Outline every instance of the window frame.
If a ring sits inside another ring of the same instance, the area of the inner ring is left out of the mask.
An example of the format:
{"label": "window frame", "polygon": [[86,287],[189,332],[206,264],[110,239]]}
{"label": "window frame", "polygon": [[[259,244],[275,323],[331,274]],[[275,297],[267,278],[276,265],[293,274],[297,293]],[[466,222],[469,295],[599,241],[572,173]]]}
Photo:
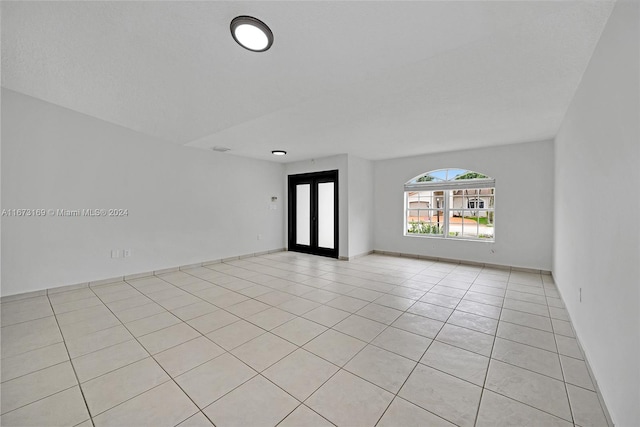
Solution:
{"label": "window frame", "polygon": [[[477,197],[470,199],[467,200],[467,210],[474,210],[485,209],[484,204],[485,206],[485,201],[479,197],[481,196],[479,194]],[[478,206],[475,206],[477,202]]]}
{"label": "window frame", "polygon": [[[495,179],[491,178],[478,178],[455,180],[457,176],[447,180],[436,180],[417,182],[417,178],[447,169],[440,170],[424,173],[412,179],[404,185],[404,237],[419,237],[482,242],[489,243],[495,243],[495,198],[496,194]],[[410,192],[430,191],[435,199],[435,191],[442,192],[442,196],[443,207],[430,208],[426,211],[437,210],[443,212],[442,234],[420,233],[413,233],[409,232],[410,223],[409,218],[410,211],[418,211],[418,218],[420,218],[420,213],[418,209],[411,209],[409,205]],[[491,238],[481,237],[478,229],[478,236],[449,236],[451,213],[456,211],[462,212],[461,217],[464,222],[465,211],[477,211],[476,217],[480,218],[479,212],[486,212],[487,218],[492,211],[493,234]],[[450,206],[456,190],[475,190],[473,197],[477,206],[481,201],[483,206],[488,204],[482,198],[481,192],[484,189],[493,189],[488,197],[493,198],[493,205],[489,202],[489,207],[478,207],[470,208],[468,204],[458,208]]]}

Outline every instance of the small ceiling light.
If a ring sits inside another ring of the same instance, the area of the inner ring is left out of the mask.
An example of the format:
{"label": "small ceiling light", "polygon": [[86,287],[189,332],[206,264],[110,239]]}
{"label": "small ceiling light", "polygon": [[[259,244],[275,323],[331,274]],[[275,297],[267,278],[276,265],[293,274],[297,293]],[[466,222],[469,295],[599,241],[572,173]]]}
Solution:
{"label": "small ceiling light", "polygon": [[274,150],[273,149],[272,154],[278,156],[283,156],[287,154],[287,152],[283,150]]}
{"label": "small ceiling light", "polygon": [[221,152],[225,152],[230,151],[230,148],[219,146],[215,146],[211,149],[214,151]]}
{"label": "small ceiling light", "polygon": [[273,42],[273,34],[267,25],[261,21],[253,17],[247,16],[238,16],[231,21],[230,29],[234,40],[243,47],[254,52],[262,52],[268,50],[271,46]]}

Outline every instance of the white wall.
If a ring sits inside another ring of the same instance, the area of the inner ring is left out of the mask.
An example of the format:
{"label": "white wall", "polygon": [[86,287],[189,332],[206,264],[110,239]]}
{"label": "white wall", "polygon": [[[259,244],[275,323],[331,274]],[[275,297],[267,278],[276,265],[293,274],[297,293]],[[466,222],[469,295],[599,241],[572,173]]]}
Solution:
{"label": "white wall", "polygon": [[[375,208],[374,245],[376,250],[404,253],[546,270],[551,270],[553,195],[553,143],[548,141],[519,144],[378,161],[374,162]],[[411,236],[404,236],[404,197],[403,186],[407,181],[424,172],[444,168],[461,168],[483,173],[496,179],[495,220],[495,243]]]}
{"label": "white wall", "polygon": [[[638,3],[618,2],[611,15],[565,118],[556,140],[555,235],[553,273],[613,420],[617,426],[640,426],[640,239],[639,216],[640,156],[639,13]],[[595,201],[597,206],[593,214],[585,214],[585,201]],[[582,288],[582,302],[579,301],[579,288]]]}
{"label": "white wall", "polygon": [[373,162],[350,155],[348,157],[348,187],[349,203],[348,207],[349,223],[349,258],[365,254],[373,250],[374,196],[374,186],[372,185],[374,181]]}
{"label": "white wall", "polygon": [[[285,170],[286,176],[291,175],[332,170],[338,170],[338,206],[339,210],[338,233],[339,231],[338,251],[340,257],[348,257],[349,251],[349,226],[348,207],[349,203],[348,184],[348,161],[346,153],[339,155],[303,161],[288,163],[285,166]],[[285,212],[284,226],[284,230],[287,230],[287,212]],[[285,246],[288,245],[288,237],[285,231]],[[285,176],[285,189],[287,185]],[[284,207],[288,201],[286,198]]]}
{"label": "white wall", "polygon": [[[281,164],[247,159],[225,154],[171,145],[120,127],[45,102],[3,89],[2,94],[2,208],[80,209],[85,208],[126,208],[130,216],[117,218],[63,217],[26,218],[2,217],[2,295],[6,295],[136,273],[275,249],[283,247],[283,186],[284,168]],[[110,250],[126,248],[133,249],[133,256],[125,259],[110,259]],[[272,195],[278,197],[277,210],[268,210]]]}

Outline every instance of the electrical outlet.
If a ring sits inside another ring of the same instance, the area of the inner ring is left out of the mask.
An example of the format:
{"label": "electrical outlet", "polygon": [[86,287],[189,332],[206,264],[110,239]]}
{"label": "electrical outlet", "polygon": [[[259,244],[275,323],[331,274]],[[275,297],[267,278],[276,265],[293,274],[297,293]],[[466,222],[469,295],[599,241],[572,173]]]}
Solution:
{"label": "electrical outlet", "polygon": [[120,258],[120,251],[118,250],[111,250],[111,258]]}
{"label": "electrical outlet", "polygon": [[263,238],[262,234],[258,234],[257,236],[257,240],[262,240],[262,236]]}
{"label": "electrical outlet", "polygon": [[124,258],[129,257],[133,256],[132,255],[132,250],[130,249],[124,249],[123,252],[123,256]]}

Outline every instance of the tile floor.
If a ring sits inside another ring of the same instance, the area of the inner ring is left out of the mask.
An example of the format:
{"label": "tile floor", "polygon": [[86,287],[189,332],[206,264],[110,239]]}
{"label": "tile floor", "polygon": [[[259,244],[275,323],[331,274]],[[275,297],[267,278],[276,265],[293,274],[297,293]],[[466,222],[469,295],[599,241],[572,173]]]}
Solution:
{"label": "tile floor", "polygon": [[3,298],[1,306],[1,424],[43,426],[314,426],[606,426],[606,422],[570,322],[551,276],[414,259],[372,255],[348,262],[285,252],[88,288]]}

